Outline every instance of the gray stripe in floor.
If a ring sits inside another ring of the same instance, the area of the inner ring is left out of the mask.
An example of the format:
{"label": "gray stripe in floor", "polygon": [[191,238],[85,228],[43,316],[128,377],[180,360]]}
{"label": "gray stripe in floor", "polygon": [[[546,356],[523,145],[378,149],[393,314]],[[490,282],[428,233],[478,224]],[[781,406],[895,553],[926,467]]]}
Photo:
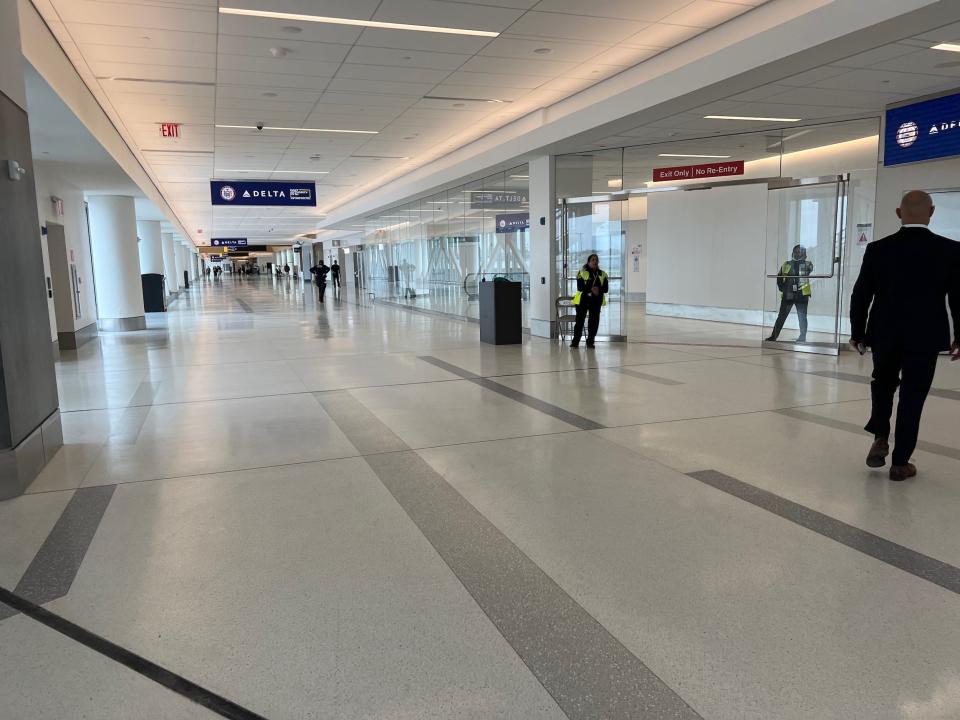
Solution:
{"label": "gray stripe in floor", "polygon": [[151,405],[161,384],[158,382],[145,381],[140,383],[127,405],[131,407],[138,406],[144,406]]}
{"label": "gray stripe in floor", "polygon": [[[77,489],[13,592],[36,604],[41,605],[66,595],[69,591],[115,490],[115,484]],[[13,610],[0,604],[0,619],[15,614]]]}
{"label": "gray stripe in floor", "polygon": [[591,430],[604,429],[605,426],[590,419],[576,414],[557,406],[490,379],[479,376],[467,370],[451,364],[432,356],[419,356],[420,359],[494,392],[567,423],[582,430]]}
{"label": "gray stripe in floor", "polygon": [[249,304],[239,298],[235,298],[236,302],[240,305],[244,312],[252,314],[253,310]]}
{"label": "gray stripe in floor", "polygon": [[[806,374],[861,384],[870,385],[873,377],[836,371],[805,371]],[[931,388],[928,395],[945,399],[956,400],[960,400],[960,391],[948,389]]]}
{"label": "gray stripe in floor", "polygon": [[361,455],[387,452],[404,451],[409,449],[405,442],[397,436],[371,412],[346,390],[327,392],[317,392],[313,395]]}
{"label": "gray stripe in floor", "polygon": [[831,517],[770,492],[714,470],[688,473],[690,477],[770,512],[821,535],[960,595],[960,568],[953,566]]}
{"label": "gray stripe in floor", "polygon": [[692,719],[701,717],[452,487],[414,451],[365,456],[366,461],[535,676],[571,720],[591,719],[624,720],[637,718]]}
{"label": "gray stripe in floor", "polygon": [[364,455],[365,461],[450,568],[514,650],[571,720],[631,720],[635,718],[694,720],[701,717],[546,574],[427,463],[346,390],[314,395],[350,440]]}
{"label": "gray stripe in floor", "polygon": [[682,382],[634,370],[624,367],[613,367],[609,369],[628,376],[670,386],[682,385]]}
{"label": "gray stripe in floor", "polygon": [[[794,408],[784,408],[773,412],[797,419],[814,423],[848,432],[854,433],[869,439],[868,435],[862,426]],[[950,458],[960,460],[960,449],[926,441],[920,440],[917,445],[917,449]]]}
{"label": "gray stripe in floor", "polygon": [[132,445],[136,443],[145,422],[152,408],[152,404],[125,408],[116,425],[116,431],[111,433],[106,441],[110,444]]}

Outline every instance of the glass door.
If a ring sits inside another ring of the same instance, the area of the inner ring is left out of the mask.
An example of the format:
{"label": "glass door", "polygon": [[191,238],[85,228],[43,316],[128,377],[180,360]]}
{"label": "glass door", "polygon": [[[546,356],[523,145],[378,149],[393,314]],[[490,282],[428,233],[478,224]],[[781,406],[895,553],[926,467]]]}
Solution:
{"label": "glass door", "polygon": [[626,200],[600,196],[594,198],[575,198],[563,200],[561,204],[561,228],[558,261],[559,288],[562,296],[572,297],[577,291],[576,275],[591,253],[599,256],[600,268],[608,274],[609,290],[607,302],[601,313],[598,338],[613,341],[626,341],[626,320],[624,316],[624,267],[625,223],[627,216]]}
{"label": "glass door", "polygon": [[849,175],[805,180],[790,180],[782,185],[771,185],[768,194],[763,324],[764,347],[802,352],[837,355],[841,345],[842,281]]}

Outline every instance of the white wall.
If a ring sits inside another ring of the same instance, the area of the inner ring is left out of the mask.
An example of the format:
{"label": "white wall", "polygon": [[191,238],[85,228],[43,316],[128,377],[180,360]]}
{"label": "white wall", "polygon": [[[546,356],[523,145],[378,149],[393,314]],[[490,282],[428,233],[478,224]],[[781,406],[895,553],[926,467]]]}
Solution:
{"label": "white wall", "polygon": [[[722,187],[702,191],[659,193],[649,196],[647,228],[648,252],[647,302],[649,312],[657,312],[656,305],[692,306],[712,309],[745,310],[759,311],[763,307],[766,228],[767,187],[762,184]],[[722,319],[736,319],[728,315]]]}
{"label": "white wall", "polygon": [[[63,225],[68,254],[68,262],[76,263],[80,287],[80,318],[75,318],[71,312],[73,327],[62,329],[66,332],[82,329],[97,321],[97,313],[93,269],[83,193],[80,189],[60,179],[42,162],[37,162],[34,167],[39,219],[41,224],[51,222]],[[64,213],[62,217],[56,216],[50,197],[55,196],[63,200]],[[54,338],[56,337],[56,319],[53,318]],[[61,292],[59,288],[54,288],[55,292]],[[65,292],[72,293],[68,287]]]}
{"label": "white wall", "polygon": [[625,256],[624,269],[626,301],[642,301],[646,299],[647,285],[647,260],[648,240],[647,223],[648,201],[647,197],[630,197],[627,201],[624,219],[624,229],[626,233],[624,250]]}
{"label": "white wall", "polygon": [[877,211],[876,222],[877,238],[896,232],[901,224],[895,212],[904,193],[913,189],[931,190],[936,189],[960,188],[960,158],[955,157],[941,160],[891,167],[879,166],[877,182]]}

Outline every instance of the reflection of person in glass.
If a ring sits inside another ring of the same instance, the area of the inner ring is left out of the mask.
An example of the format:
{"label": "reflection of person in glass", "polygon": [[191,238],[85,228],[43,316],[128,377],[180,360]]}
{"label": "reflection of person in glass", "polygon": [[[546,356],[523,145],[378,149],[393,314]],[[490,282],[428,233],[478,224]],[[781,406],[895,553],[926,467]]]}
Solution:
{"label": "reflection of person in glass", "polygon": [[590,348],[594,348],[594,341],[599,325],[601,307],[606,304],[606,295],[609,289],[607,273],[599,269],[599,259],[597,254],[591,254],[586,263],[577,274],[577,291],[572,302],[576,307],[576,320],[573,339],[571,345],[572,349],[578,347],[583,333],[585,319],[588,312],[590,317],[588,327],[586,346]]}
{"label": "reflection of person in glass", "polygon": [[793,248],[792,259],[785,262],[781,268],[777,280],[777,285],[782,295],[779,313],[771,335],[767,340],[776,342],[792,307],[796,307],[800,328],[800,335],[797,342],[805,342],[808,326],[808,306],[811,295],[811,288],[809,278],[813,271],[813,264],[807,260],[807,251],[801,245],[797,245]]}

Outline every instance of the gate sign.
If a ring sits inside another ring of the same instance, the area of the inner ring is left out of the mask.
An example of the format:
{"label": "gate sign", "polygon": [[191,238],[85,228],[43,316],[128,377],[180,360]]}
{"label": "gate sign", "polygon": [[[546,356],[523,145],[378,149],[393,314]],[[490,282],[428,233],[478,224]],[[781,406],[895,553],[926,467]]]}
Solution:
{"label": "gate sign", "polygon": [[654,168],[652,178],[653,182],[699,179],[710,179],[719,177],[743,175],[745,171],[744,161],[727,161],[714,163],[663,168]]}
{"label": "gate sign", "polygon": [[496,215],[496,222],[495,233],[505,233],[525,230],[529,228],[529,213],[519,213],[513,214]]}
{"label": "gate sign", "polygon": [[246,247],[249,241],[245,238],[212,238],[210,241],[211,246],[216,247]]}
{"label": "gate sign", "polygon": [[212,205],[255,206],[316,206],[315,182],[238,181],[230,181],[210,180]]}
{"label": "gate sign", "polygon": [[884,165],[889,166],[960,155],[960,93],[887,109],[886,116],[884,142]]}
{"label": "gate sign", "polygon": [[479,191],[472,192],[470,201],[471,209],[483,209],[487,208],[496,209],[509,209],[525,207],[528,203],[528,196],[526,192],[514,191]]}

